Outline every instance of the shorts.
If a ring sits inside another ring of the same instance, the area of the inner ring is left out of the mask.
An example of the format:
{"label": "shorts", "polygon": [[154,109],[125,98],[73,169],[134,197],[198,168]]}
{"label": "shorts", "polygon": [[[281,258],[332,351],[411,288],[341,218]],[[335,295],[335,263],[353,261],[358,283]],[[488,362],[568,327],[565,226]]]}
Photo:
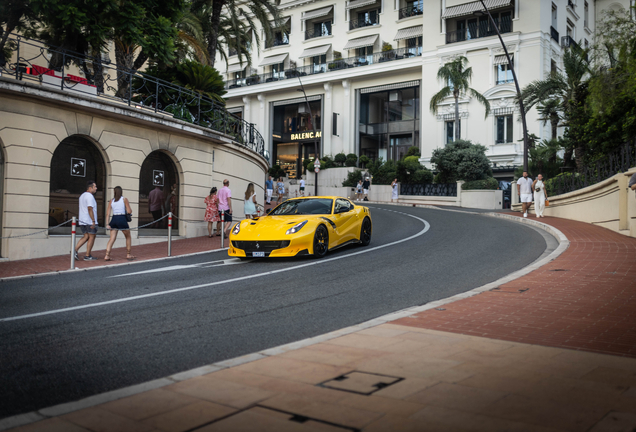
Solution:
{"label": "shorts", "polygon": [[531,194],[520,194],[520,199],[522,203],[527,202],[525,203],[532,202],[533,195]]}
{"label": "shorts", "polygon": [[300,189],[299,187],[300,191],[304,191],[305,189],[305,187],[300,187]]}
{"label": "shorts", "polygon": [[153,220],[155,221],[161,219],[162,215],[162,211],[160,210],[156,210],[151,212],[153,216]]}
{"label": "shorts", "polygon": [[90,225],[86,225],[80,224],[80,228],[83,234],[96,235],[97,233],[97,225],[94,225],[94,229],[93,227],[92,229]]}
{"label": "shorts", "polygon": [[126,215],[113,215],[109,225],[110,225],[111,229],[121,230],[124,229],[129,229],[129,226],[126,217]]}
{"label": "shorts", "polygon": [[232,222],[232,215],[231,215],[229,210],[222,210],[218,212],[220,213],[219,214],[221,221],[226,222]]}
{"label": "shorts", "polygon": [[362,192],[366,195],[368,195],[368,189],[364,189],[364,192]]}

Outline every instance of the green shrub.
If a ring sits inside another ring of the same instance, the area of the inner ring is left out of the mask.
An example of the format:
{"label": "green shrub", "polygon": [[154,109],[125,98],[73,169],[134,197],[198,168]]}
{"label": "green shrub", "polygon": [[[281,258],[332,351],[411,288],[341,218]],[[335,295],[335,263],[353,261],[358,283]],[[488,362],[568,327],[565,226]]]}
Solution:
{"label": "green shrub", "polygon": [[402,160],[397,162],[397,178],[400,183],[415,184],[433,183],[433,176],[432,172],[420,164],[418,156],[409,156]]}
{"label": "green shrub", "polygon": [[353,171],[348,173],[347,178],[342,184],[343,187],[355,187],[358,183],[359,180],[362,180],[362,170],[357,169]]}
{"label": "green shrub", "polygon": [[329,156],[323,156],[321,159],[321,170],[335,167],[336,165],[333,159]]}
{"label": "green shrub", "polygon": [[372,175],[373,179],[373,184],[384,185],[390,185],[393,180],[397,177],[397,165],[395,161],[391,160],[385,162],[380,158],[376,160],[371,162],[367,166],[368,171]]}
{"label": "green shrub", "polygon": [[344,153],[340,153],[335,155],[334,162],[339,166],[343,166],[347,158],[347,157]]}
{"label": "green shrub", "polygon": [[365,155],[361,155],[359,159],[359,161],[362,165],[366,167],[369,163],[371,161],[369,157]]}
{"label": "green shrub", "polygon": [[357,163],[358,159],[357,155],[352,153],[351,153],[346,156],[345,165],[345,166],[350,167],[355,167]]}
{"label": "green shrub", "polygon": [[279,165],[275,165],[270,168],[269,167],[268,174],[270,175],[275,179],[280,178],[278,177],[283,177],[287,174],[286,173]]}
{"label": "green shrub", "polygon": [[493,177],[490,177],[485,179],[477,180],[466,182],[462,185],[462,190],[497,190],[499,186],[499,182]]}
{"label": "green shrub", "polygon": [[435,164],[438,171],[438,179],[440,183],[452,183],[458,180],[470,181],[484,179],[492,176],[492,172],[489,161],[485,154],[486,150],[484,146],[477,144],[473,144],[469,141],[461,140],[457,140],[433,151],[431,162]]}
{"label": "green shrub", "polygon": [[415,156],[416,156],[419,158],[421,155],[420,150],[418,146],[411,146],[407,151],[406,155],[405,160],[406,158],[406,157]]}

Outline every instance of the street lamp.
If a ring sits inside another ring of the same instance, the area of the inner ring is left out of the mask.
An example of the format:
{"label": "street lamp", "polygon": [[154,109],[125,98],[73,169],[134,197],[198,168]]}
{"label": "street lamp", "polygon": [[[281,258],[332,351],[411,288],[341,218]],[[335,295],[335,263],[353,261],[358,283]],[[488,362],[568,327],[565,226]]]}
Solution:
{"label": "street lamp", "polygon": [[528,148],[529,146],[525,110],[518,81],[509,53],[500,33],[497,25],[485,4],[483,0],[479,0],[485,10],[481,11],[476,11],[474,15],[481,16],[487,14],[493,27],[497,33],[507,59],[509,70],[511,70],[513,77],[519,102],[522,122],[524,144],[523,157],[523,161],[524,171],[528,172]]}
{"label": "street lamp", "polygon": [[314,196],[318,196],[318,172],[317,170],[320,166],[318,150],[317,138],[317,134],[315,122],[308,99],[303,85],[299,75],[298,77],[301,88],[296,91],[301,91],[304,95],[305,100],[308,110],[310,118],[312,125],[314,140],[314,153],[315,157],[314,162],[317,168],[315,172],[315,181]]}

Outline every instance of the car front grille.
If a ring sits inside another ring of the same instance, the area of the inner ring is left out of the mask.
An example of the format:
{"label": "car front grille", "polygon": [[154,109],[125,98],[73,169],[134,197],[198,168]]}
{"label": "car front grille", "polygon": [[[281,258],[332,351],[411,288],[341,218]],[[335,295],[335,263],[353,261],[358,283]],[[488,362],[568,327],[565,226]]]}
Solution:
{"label": "car front grille", "polygon": [[285,248],[289,246],[290,242],[288,239],[283,241],[232,241],[232,245],[234,248],[243,250],[250,253],[255,252],[264,252],[268,253],[273,251],[279,249]]}

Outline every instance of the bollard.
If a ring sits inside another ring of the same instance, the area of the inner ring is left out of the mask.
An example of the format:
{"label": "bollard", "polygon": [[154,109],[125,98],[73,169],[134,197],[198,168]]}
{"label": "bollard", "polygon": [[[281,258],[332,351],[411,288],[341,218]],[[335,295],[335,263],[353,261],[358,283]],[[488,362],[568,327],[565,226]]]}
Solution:
{"label": "bollard", "polygon": [[70,268],[71,270],[75,269],[74,264],[75,266],[75,259],[76,229],[76,217],[72,217],[72,222],[71,243],[71,263]]}
{"label": "bollard", "polygon": [[170,258],[171,254],[171,241],[172,221],[172,212],[169,212],[168,215],[168,255]]}
{"label": "bollard", "polygon": [[225,248],[224,247],[224,238],[225,228],[224,230],[225,221],[222,221],[221,239],[221,249]]}

